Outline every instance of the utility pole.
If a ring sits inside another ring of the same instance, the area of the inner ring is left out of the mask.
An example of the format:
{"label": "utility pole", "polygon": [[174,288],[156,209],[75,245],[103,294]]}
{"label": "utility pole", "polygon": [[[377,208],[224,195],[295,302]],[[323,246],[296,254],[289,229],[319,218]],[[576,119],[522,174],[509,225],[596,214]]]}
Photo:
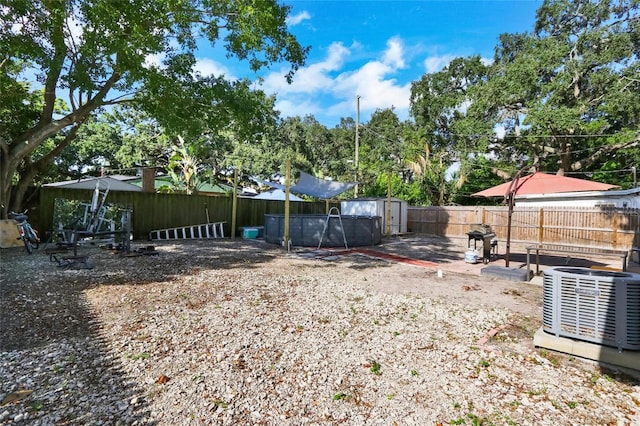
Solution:
{"label": "utility pole", "polygon": [[284,223],[284,227],[283,244],[288,254],[291,248],[290,241],[290,222],[289,224],[290,216],[290,185],[291,163],[289,157],[286,161],[285,184],[285,204]]}
{"label": "utility pole", "polygon": [[355,157],[354,161],[355,171],[355,181],[354,194],[354,198],[358,198],[358,189],[359,155],[359,132],[360,110],[360,95],[356,95],[357,105],[356,123],[355,144]]}

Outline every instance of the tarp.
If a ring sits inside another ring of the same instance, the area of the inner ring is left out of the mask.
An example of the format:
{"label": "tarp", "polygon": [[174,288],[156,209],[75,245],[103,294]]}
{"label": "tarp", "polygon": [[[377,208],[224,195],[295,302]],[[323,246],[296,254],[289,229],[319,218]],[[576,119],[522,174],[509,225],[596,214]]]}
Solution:
{"label": "tarp", "polygon": [[[274,200],[285,201],[285,190],[277,189],[273,189],[268,191],[262,192],[259,194],[249,198],[255,199],[270,200]],[[289,198],[291,202],[292,201],[304,201],[300,198],[293,194],[290,194]]]}
{"label": "tarp", "polygon": [[302,172],[300,174],[300,178],[297,184],[291,187],[290,191],[297,193],[311,196],[322,199],[330,199],[354,187],[356,183],[343,183],[335,181],[323,180],[316,178],[306,173]]}
{"label": "tarp", "polygon": [[[354,187],[356,183],[346,183],[328,180],[324,180],[316,178],[304,172],[300,172],[300,178],[298,183],[290,187],[290,191],[299,194],[306,195],[321,199],[331,199]],[[253,179],[262,184],[270,186],[277,189],[286,190],[285,185],[277,183],[264,181],[256,178]]]}
{"label": "tarp", "polygon": [[266,181],[255,177],[250,178],[259,184],[284,191],[286,190],[286,186],[282,184],[275,182]]}

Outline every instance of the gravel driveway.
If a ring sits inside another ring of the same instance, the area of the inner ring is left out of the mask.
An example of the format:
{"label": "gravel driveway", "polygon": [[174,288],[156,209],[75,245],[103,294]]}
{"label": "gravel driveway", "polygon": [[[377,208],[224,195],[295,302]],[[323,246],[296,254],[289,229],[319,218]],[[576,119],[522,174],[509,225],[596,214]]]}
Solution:
{"label": "gravel driveway", "polygon": [[91,257],[93,269],[58,268],[42,252],[29,256],[21,248],[0,250],[0,424],[183,425],[207,424],[328,425],[423,425],[456,424],[479,425],[640,424],[640,381],[625,372],[533,347],[531,338],[541,323],[541,287],[449,272],[439,278],[435,270],[354,254],[332,255],[303,250],[286,254],[278,247],[250,240],[155,244],[156,254],[130,257],[93,246],[79,249]]}

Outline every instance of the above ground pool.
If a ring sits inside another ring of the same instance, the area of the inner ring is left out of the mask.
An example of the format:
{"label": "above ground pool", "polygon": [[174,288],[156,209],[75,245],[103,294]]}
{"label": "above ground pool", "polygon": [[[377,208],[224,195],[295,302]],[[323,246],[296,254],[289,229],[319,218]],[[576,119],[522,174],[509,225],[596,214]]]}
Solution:
{"label": "above ground pool", "polygon": [[[322,236],[322,247],[344,247],[345,245],[340,222],[344,228],[344,234],[348,247],[370,246],[380,244],[382,236],[381,228],[382,218],[378,216],[344,216],[331,215],[327,224],[327,215],[315,214],[307,215],[290,215],[289,220],[289,235],[292,246],[317,247]],[[265,241],[275,244],[282,244],[284,233],[284,214],[266,214],[264,224],[264,235]],[[326,229],[323,236],[325,225]]]}

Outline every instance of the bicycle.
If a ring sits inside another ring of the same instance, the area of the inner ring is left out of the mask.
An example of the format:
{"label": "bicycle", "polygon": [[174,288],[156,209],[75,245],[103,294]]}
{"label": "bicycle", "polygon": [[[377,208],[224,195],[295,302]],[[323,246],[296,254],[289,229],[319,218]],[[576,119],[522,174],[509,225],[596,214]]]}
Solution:
{"label": "bicycle", "polygon": [[36,230],[31,227],[27,220],[29,218],[26,214],[28,210],[26,210],[22,213],[9,212],[9,216],[13,218],[17,223],[18,228],[20,236],[17,238],[22,240],[26,249],[29,254],[32,254],[34,249],[39,249],[40,238],[39,238]]}

